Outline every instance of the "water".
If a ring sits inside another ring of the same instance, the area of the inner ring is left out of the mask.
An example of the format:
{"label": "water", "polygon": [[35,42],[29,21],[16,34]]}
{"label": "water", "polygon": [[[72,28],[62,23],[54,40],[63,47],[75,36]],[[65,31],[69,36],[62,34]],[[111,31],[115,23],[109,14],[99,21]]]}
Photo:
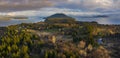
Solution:
{"label": "water", "polygon": [[[96,21],[101,24],[119,24],[120,26],[120,16],[115,15],[115,16],[106,17],[105,19],[105,17],[93,18],[82,18],[78,16],[72,16],[75,18],[79,21]],[[27,19],[22,20],[24,19],[18,19],[4,20],[0,20],[0,28],[2,26],[6,26],[18,24],[25,23],[34,23],[46,20],[42,18],[44,17],[35,16],[37,17],[30,17]]]}

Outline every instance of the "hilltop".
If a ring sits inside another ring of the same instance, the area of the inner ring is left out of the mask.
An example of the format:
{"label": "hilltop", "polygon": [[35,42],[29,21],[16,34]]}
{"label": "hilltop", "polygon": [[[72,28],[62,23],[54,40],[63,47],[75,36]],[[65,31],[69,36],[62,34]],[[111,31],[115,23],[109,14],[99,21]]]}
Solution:
{"label": "hilltop", "polygon": [[57,13],[57,14],[52,15],[46,18],[45,22],[50,23],[74,23],[75,21],[75,19],[66,15],[61,13]]}

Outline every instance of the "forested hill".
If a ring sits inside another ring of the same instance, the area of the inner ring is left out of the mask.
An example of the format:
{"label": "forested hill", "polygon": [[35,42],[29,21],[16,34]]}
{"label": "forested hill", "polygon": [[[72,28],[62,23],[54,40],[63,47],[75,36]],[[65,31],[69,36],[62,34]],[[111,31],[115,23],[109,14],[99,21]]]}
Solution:
{"label": "forested hill", "polygon": [[[116,47],[116,42],[118,46],[120,38],[119,36],[120,34],[120,25],[105,25],[99,24],[96,22],[86,22],[76,21],[72,18],[73,19],[61,19],[51,18],[53,19],[48,19],[48,20],[44,22],[32,23],[24,23],[16,25],[13,25],[5,27],[0,27],[0,58],[38,58],[108,58],[112,57],[115,58],[119,58],[119,51],[119,47]],[[104,44],[100,44],[96,41],[100,38],[104,38],[106,39]],[[115,45],[111,46],[107,44],[106,44],[107,42],[115,44]],[[112,39],[118,39],[116,41],[112,40],[110,40]],[[110,39],[105,38],[112,38]],[[114,54],[117,53],[118,53],[118,54]],[[112,50],[109,50],[110,49]]]}
{"label": "forested hill", "polygon": [[[103,25],[99,24],[96,22],[82,22],[70,23],[56,23],[50,24],[46,22],[39,22],[37,23],[24,23],[16,25],[14,25],[6,27],[0,27],[0,35],[1,33],[0,40],[0,53],[1,51],[0,57],[4,57],[5,58],[9,57],[11,58],[15,57],[26,58],[34,58],[38,57],[49,58],[56,58],[60,57],[65,58],[63,57],[71,58],[69,57],[82,58],[88,57],[97,58],[101,57],[101,55],[104,57],[109,57],[109,53],[106,49],[102,47],[97,44],[96,39],[101,37],[106,38],[110,37],[113,38],[119,38],[120,32],[119,27],[120,29],[120,26],[118,25]],[[73,53],[75,52],[76,54]],[[60,46],[60,50],[59,48]],[[97,46],[97,50],[96,48]],[[46,39],[47,38],[49,39]],[[98,51],[99,50],[101,51]],[[97,54],[98,53],[100,54]]]}
{"label": "forested hill", "polygon": [[45,22],[50,23],[74,23],[75,21],[75,19],[66,15],[61,13],[57,13],[57,14],[52,15],[46,18]]}

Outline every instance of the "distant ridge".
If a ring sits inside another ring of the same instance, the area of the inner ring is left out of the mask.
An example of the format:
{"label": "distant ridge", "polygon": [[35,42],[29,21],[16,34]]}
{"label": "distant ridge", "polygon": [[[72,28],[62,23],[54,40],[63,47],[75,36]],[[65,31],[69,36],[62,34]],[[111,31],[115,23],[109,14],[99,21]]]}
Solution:
{"label": "distant ridge", "polygon": [[62,13],[59,13],[52,15],[46,18],[73,18],[71,17],[70,17]]}
{"label": "distant ridge", "polygon": [[75,19],[66,15],[62,13],[59,13],[52,15],[46,18],[45,22],[50,23],[70,23],[75,22]]}

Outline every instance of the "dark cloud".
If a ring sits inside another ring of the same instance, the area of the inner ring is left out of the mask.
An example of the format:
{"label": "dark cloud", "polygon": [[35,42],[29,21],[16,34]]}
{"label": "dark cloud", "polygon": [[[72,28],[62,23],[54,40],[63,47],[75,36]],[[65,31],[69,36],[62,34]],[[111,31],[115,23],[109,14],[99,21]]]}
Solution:
{"label": "dark cloud", "polygon": [[6,12],[9,11],[7,12],[12,11],[26,10],[39,9],[37,8],[45,7],[52,6],[52,2],[51,2],[47,0],[0,0],[0,11]]}
{"label": "dark cloud", "polygon": [[51,7],[56,7],[60,8],[58,7],[65,8],[76,8],[74,9],[78,8],[76,9],[90,10],[94,10],[92,11],[97,10],[101,10],[99,11],[104,10],[120,10],[120,5],[119,7],[120,1],[120,0],[0,0],[0,11],[14,11],[25,10],[40,9],[38,8],[53,6]]}

